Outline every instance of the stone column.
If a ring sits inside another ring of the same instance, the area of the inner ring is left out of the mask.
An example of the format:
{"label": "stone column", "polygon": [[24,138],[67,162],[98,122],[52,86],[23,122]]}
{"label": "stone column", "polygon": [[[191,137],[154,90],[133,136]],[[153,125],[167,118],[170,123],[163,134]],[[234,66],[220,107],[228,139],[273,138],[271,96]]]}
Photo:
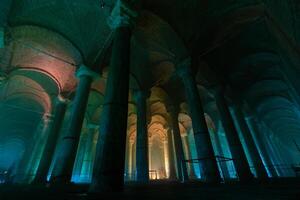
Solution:
{"label": "stone column", "polygon": [[187,166],[186,162],[183,161],[185,160],[184,155],[183,144],[182,144],[179,126],[178,117],[179,112],[179,108],[174,106],[170,106],[167,108],[171,117],[173,133],[175,147],[176,157],[176,161],[178,173],[179,180],[183,182],[188,181],[189,177],[188,178]]}
{"label": "stone column", "polygon": [[171,180],[175,180],[176,178],[176,170],[175,165],[174,150],[174,146],[173,142],[174,143],[171,130],[169,128],[167,132],[168,142],[169,159],[169,179]]}
{"label": "stone column", "polygon": [[98,126],[92,125],[94,124],[89,124],[87,127],[88,131],[87,132],[86,138],[85,151],[83,157],[82,163],[80,171],[81,171],[80,175],[81,177],[84,176],[84,180],[88,181],[89,179],[90,181],[90,173],[92,172],[91,165],[92,167],[93,157],[93,147],[94,139],[96,134],[96,130]]}
{"label": "stone column", "polygon": [[4,48],[5,44],[4,46],[4,28],[2,27],[0,27],[0,48]]}
{"label": "stone column", "polygon": [[61,148],[60,147],[61,152],[58,152],[55,165],[53,169],[50,182],[57,184],[66,183],[70,183],[71,179],[73,167],[75,160],[78,146],[83,122],[85,115],[86,108],[88,100],[90,89],[92,81],[96,74],[87,68],[86,66],[82,65],[77,72],[76,75],[79,79],[79,82],[75,93],[75,97],[73,103],[68,126],[67,130],[65,134],[62,138],[60,142]]}
{"label": "stone column", "polygon": [[[213,131],[212,136],[214,140],[216,148],[216,152],[217,151],[219,156],[226,157],[224,154],[224,153],[221,143],[220,139],[220,135],[219,135],[218,131],[211,130]],[[219,163],[219,165],[221,169],[224,181],[225,180],[230,178],[230,176],[229,171],[227,166],[227,161],[223,160],[222,159]]]}
{"label": "stone column", "polygon": [[77,150],[76,156],[73,167],[72,176],[73,178],[74,176],[76,181],[81,180],[81,170],[83,165],[84,157],[86,153],[87,149],[85,148],[87,148],[86,143],[87,145],[88,131],[84,128],[83,128],[80,135],[81,135],[80,138]]}
{"label": "stone column", "polygon": [[259,128],[257,124],[258,122],[252,116],[245,119],[247,120],[249,125],[251,128],[254,139],[255,140],[259,150],[261,150],[260,151],[265,162],[264,164],[268,169],[269,172],[272,177],[277,177],[276,169],[274,167],[272,163],[271,155],[268,154],[267,148],[263,141],[263,137],[261,136]]}
{"label": "stone column", "polygon": [[132,180],[133,180],[133,150],[134,140],[131,140],[129,137],[128,142],[128,169],[129,179]]}
{"label": "stone column", "polygon": [[164,160],[165,166],[165,170],[166,174],[165,178],[167,179],[169,176],[169,157],[168,146],[168,142],[169,141],[165,140],[164,139],[163,144]]}
{"label": "stone column", "polygon": [[197,86],[191,70],[191,59],[187,59],[177,65],[177,74],[181,79],[184,85],[186,94],[187,102],[189,106],[193,129],[194,131],[194,135],[198,158],[201,159],[200,163],[200,167],[202,175],[201,176],[208,182],[213,182],[218,183],[221,179],[218,169],[218,167],[209,133],[205,119],[204,113],[201,100],[199,95]]}
{"label": "stone column", "polygon": [[100,126],[100,140],[98,140],[96,158],[96,164],[93,173],[92,183],[89,191],[92,192],[117,191],[122,190],[124,183],[124,167],[125,159],[126,137],[127,127],[128,105],[129,83],[130,52],[131,30],[130,16],[126,12],[131,8],[124,9],[120,5],[120,1],[118,1],[113,11],[114,15],[113,15],[115,23],[111,26],[114,30],[113,42],[111,60],[109,72],[109,76],[107,81],[106,90]]}
{"label": "stone column", "polygon": [[[151,139],[149,137],[149,147],[148,151],[149,163],[149,171],[153,170],[152,165],[152,148],[153,144]],[[149,177],[151,178],[155,177],[153,175],[153,172],[152,172],[148,175],[151,175]]]}
{"label": "stone column", "polygon": [[233,161],[238,177],[240,181],[248,181],[252,179],[253,178],[253,174],[251,172],[250,167],[248,163],[247,158],[245,153],[241,142],[236,128],[225,98],[223,93],[223,89],[221,88],[217,88],[215,92],[215,96],[217,105],[220,113],[221,119],[225,132],[233,159]]}
{"label": "stone column", "polygon": [[[188,160],[192,159],[189,143],[188,137],[187,133],[185,133],[182,138],[184,148],[185,148],[186,155],[186,159]],[[192,163],[190,162],[187,164],[189,172],[189,176],[192,178],[193,178],[197,177],[195,175],[194,167]]]}
{"label": "stone column", "polygon": [[39,184],[45,183],[47,182],[47,178],[48,174],[54,155],[55,149],[59,135],[63,120],[65,115],[67,103],[63,98],[59,97],[56,100],[55,104],[54,118],[49,130],[48,139],[45,147],[42,154],[40,162],[38,166],[37,171],[35,177],[33,181],[34,184],[41,183]]}
{"label": "stone column", "polygon": [[19,165],[18,169],[17,174],[14,179],[15,182],[22,183],[29,183],[33,178],[33,176],[35,172],[36,162],[38,162],[39,156],[40,158],[40,153],[43,149],[43,147],[45,143],[45,137],[47,137],[48,129],[50,123],[51,123],[52,119],[51,115],[47,114],[44,114],[41,120],[41,121],[37,127],[33,138],[26,149],[23,157]]}
{"label": "stone column", "polygon": [[146,102],[149,95],[147,92],[143,91],[134,91],[133,95],[135,100],[137,112],[137,125],[136,156],[136,169],[137,181],[141,183],[147,183],[149,180],[148,149],[148,137],[147,116],[147,102]]}
{"label": "stone column", "polygon": [[259,153],[258,149],[255,144],[254,140],[248,127],[241,109],[237,106],[234,107],[234,112],[238,123],[240,128],[250,155],[252,161],[256,172],[259,179],[264,179],[268,178],[268,175],[265,167]]}

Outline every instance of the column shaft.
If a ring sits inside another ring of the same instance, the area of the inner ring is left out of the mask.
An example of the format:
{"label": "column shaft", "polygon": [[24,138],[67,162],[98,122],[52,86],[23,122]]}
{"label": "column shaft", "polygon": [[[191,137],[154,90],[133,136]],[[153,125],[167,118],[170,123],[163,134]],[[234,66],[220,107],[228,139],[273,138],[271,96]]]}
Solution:
{"label": "column shaft", "polygon": [[256,146],[253,138],[245,120],[242,112],[240,108],[239,107],[235,107],[234,110],[234,112],[242,133],[252,161],[257,174],[257,177],[260,178],[264,179],[268,177],[267,172],[264,165],[259,153],[259,152]]}
{"label": "column shaft", "polygon": [[175,180],[176,178],[175,160],[174,155],[174,149],[172,133],[169,128],[167,133],[168,135],[168,143],[169,159],[169,179],[171,180]]}
{"label": "column shaft", "polygon": [[272,163],[271,155],[269,154],[267,150],[267,146],[264,144],[262,134],[260,134],[260,132],[259,128],[257,124],[257,121],[253,119],[253,117],[249,118],[248,117],[248,122],[252,129],[252,133],[256,142],[261,153],[263,158],[264,158],[265,164],[264,164],[268,169],[269,172],[272,177],[277,177],[276,169],[274,167]]}
{"label": "column shaft", "polygon": [[183,65],[178,67],[178,73],[182,80],[184,85],[185,89],[186,96],[189,107],[194,133],[195,142],[198,156],[200,160],[201,177],[202,177],[208,182],[220,182],[220,175],[218,169],[217,161],[216,161],[210,136],[206,122],[202,104],[196,83],[192,74],[189,68],[190,63],[183,63]]}
{"label": "column shaft", "polygon": [[92,182],[90,190],[91,192],[95,192],[111,190],[120,190],[123,188],[124,180],[124,167],[125,159],[126,137],[127,124],[128,106],[129,80],[130,49],[131,29],[128,27],[120,27],[115,30],[111,61],[104,102],[99,132],[100,134],[97,145],[96,162],[93,174]]}
{"label": "column shaft", "polygon": [[223,95],[221,91],[217,91],[215,96],[219,111],[220,111],[221,118],[228,142],[229,146],[229,148],[233,157],[233,162],[238,176],[240,181],[247,181],[253,178],[253,174],[251,172],[250,167],[247,160],[246,155],[243,149],[239,136],[232,117],[227,105],[226,100]]}
{"label": "column shaft", "polygon": [[85,116],[85,112],[89,95],[90,88],[92,81],[92,77],[88,75],[82,75],[78,78],[80,79],[77,88],[71,112],[69,123],[67,130],[65,134],[62,138],[60,145],[61,152],[58,153],[56,161],[51,177],[51,182],[56,183],[67,183],[71,181],[72,171],[76,156],[78,146],[83,122]]}
{"label": "column shaft", "polygon": [[143,183],[147,183],[149,180],[149,167],[148,162],[149,164],[148,153],[148,137],[147,120],[146,97],[147,99],[146,93],[145,95],[143,91],[136,91],[134,95],[135,95],[137,111],[137,126],[136,157],[136,167],[137,181]]}
{"label": "column shaft", "polygon": [[50,128],[47,142],[43,152],[42,155],[36,174],[35,179],[34,177],[33,183],[46,183],[48,174],[51,164],[54,155],[55,149],[62,124],[65,115],[66,109],[66,103],[64,102],[58,101],[56,104],[53,122],[50,126]]}
{"label": "column shaft", "polygon": [[[184,155],[186,155],[186,159],[188,160],[192,159],[190,147],[188,137],[186,134],[185,136],[183,136],[182,140],[183,142],[186,154]],[[188,163],[187,166],[188,166],[189,174],[190,177],[193,178],[195,177],[195,173],[193,164],[192,163]]]}
{"label": "column shaft", "polygon": [[179,180],[183,181],[181,182],[188,181],[189,177],[188,178],[187,165],[185,161],[184,163],[185,158],[184,157],[183,144],[182,144],[180,132],[178,118],[178,109],[174,108],[172,108],[171,112],[170,110],[172,124],[174,140],[176,156],[176,158],[178,173]]}
{"label": "column shaft", "polygon": [[94,127],[90,127],[88,131],[86,140],[85,149],[83,160],[82,162],[82,166],[80,170],[81,171],[80,175],[85,181],[89,181],[91,176],[91,173],[92,171],[90,166],[92,166],[93,160],[93,152],[94,148],[93,144],[94,142],[94,138],[96,134],[96,130]]}

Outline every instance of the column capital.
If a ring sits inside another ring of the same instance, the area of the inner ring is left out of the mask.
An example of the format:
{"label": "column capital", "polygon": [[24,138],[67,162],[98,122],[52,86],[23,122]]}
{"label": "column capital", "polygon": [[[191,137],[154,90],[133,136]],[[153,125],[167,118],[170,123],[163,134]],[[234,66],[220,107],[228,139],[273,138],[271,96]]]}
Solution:
{"label": "column capital", "polygon": [[53,117],[50,113],[45,113],[42,118],[44,123],[50,123],[48,122],[52,121]]}
{"label": "column capital", "polygon": [[81,78],[83,76],[88,76],[94,79],[98,78],[100,75],[94,72],[90,69],[84,65],[83,64],[77,69],[76,73],[76,77],[79,78]]}
{"label": "column capital", "polygon": [[180,78],[184,78],[184,77],[192,75],[191,64],[191,58],[189,57],[185,59],[180,61],[177,63],[176,64],[176,73]]}
{"label": "column capital", "polygon": [[130,27],[133,25],[134,21],[133,19],[137,17],[137,12],[133,10],[129,4],[126,1],[122,0],[117,0],[113,9],[110,16],[108,17],[107,22],[109,27],[113,30],[114,30],[121,27]]}
{"label": "column capital", "polygon": [[60,94],[56,97],[55,102],[56,104],[63,103],[61,104],[66,104],[70,102],[70,100],[69,99],[65,97]]}

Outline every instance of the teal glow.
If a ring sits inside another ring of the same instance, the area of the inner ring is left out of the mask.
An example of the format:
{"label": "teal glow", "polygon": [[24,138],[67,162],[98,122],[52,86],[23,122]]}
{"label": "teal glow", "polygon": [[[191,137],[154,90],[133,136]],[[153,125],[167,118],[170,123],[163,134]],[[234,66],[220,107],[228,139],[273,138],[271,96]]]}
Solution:
{"label": "teal glow", "polygon": [[0,48],[3,48],[4,46],[4,31],[1,27],[0,29]]}

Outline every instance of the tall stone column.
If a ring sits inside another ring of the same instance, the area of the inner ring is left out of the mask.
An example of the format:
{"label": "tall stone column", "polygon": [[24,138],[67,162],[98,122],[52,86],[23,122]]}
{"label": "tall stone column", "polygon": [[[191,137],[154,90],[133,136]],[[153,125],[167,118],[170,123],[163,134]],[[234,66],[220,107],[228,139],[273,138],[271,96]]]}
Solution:
{"label": "tall stone column", "polygon": [[169,179],[171,180],[175,180],[176,178],[176,171],[175,164],[174,151],[173,138],[171,129],[168,129],[167,133],[168,141],[169,160]]}
{"label": "tall stone column", "polygon": [[86,143],[87,145],[88,131],[84,128],[83,128],[80,135],[80,140],[78,146],[75,160],[72,173],[72,177],[75,177],[75,180],[80,180],[81,178],[81,171],[83,164],[85,153],[86,155],[87,148]]}
{"label": "tall stone column", "polygon": [[66,100],[60,97],[59,96],[56,100],[55,104],[54,118],[49,130],[48,139],[45,147],[42,154],[40,162],[38,166],[37,171],[35,177],[33,181],[34,184],[42,184],[47,182],[47,178],[48,174],[54,155],[55,149],[59,135],[63,120],[65,115],[67,104]]}
{"label": "tall stone column", "polygon": [[259,179],[264,179],[268,178],[268,175],[265,167],[259,153],[258,149],[255,144],[254,140],[248,127],[241,109],[237,106],[234,107],[234,112],[238,123],[240,128],[250,155],[252,161],[256,172]]}
{"label": "tall stone column", "polygon": [[245,119],[247,120],[250,127],[251,127],[252,133],[259,149],[265,162],[264,164],[268,169],[269,172],[272,177],[277,177],[276,169],[274,167],[272,163],[271,154],[270,156],[267,150],[267,146],[264,144],[262,134],[260,134],[260,132],[259,128],[257,124],[258,122],[252,116]]}
{"label": "tall stone column", "polygon": [[230,150],[233,158],[233,162],[238,176],[240,181],[248,181],[252,179],[253,178],[253,174],[251,172],[250,167],[248,163],[247,158],[245,153],[241,142],[236,128],[225,98],[223,93],[223,89],[221,88],[217,88],[215,94],[216,102],[218,107],[225,132],[228,141],[229,147]]}
{"label": "tall stone column", "polygon": [[202,175],[201,176],[208,182],[213,182],[217,183],[221,180],[216,159],[214,153],[212,144],[207,126],[205,119],[204,113],[201,100],[199,95],[197,86],[191,70],[191,59],[187,59],[177,65],[177,74],[181,79],[184,85],[186,94],[187,101],[190,109],[190,113],[192,120],[192,124],[194,132],[194,135],[198,158],[201,159],[200,163],[200,167]]}
{"label": "tall stone column", "polygon": [[[187,160],[193,159],[192,158],[189,142],[187,133],[185,133],[182,138],[184,149],[185,147],[186,156]],[[192,178],[195,178],[196,177],[193,164],[189,162],[187,165],[188,167],[189,172],[189,176]]]}
{"label": "tall stone column", "polygon": [[168,142],[169,141],[165,140],[164,139],[163,144],[164,160],[166,174],[165,178],[168,178],[169,176],[169,157],[168,146]]}
{"label": "tall stone column", "polygon": [[152,151],[153,143],[151,139],[149,137],[149,146],[147,147],[149,147],[148,151],[149,163],[149,171],[151,171],[150,176],[150,178],[154,179],[152,178],[156,176],[153,175],[153,171],[150,170],[153,170],[152,163]]}
{"label": "tall stone column", "polygon": [[124,169],[125,157],[126,139],[127,125],[128,105],[129,83],[130,50],[131,30],[130,15],[127,15],[126,10],[119,6],[120,2],[119,0],[114,9],[112,19],[115,23],[111,26],[114,30],[113,42],[111,60],[109,72],[109,76],[107,81],[105,97],[99,131],[101,140],[98,140],[95,166],[91,185],[90,192],[94,192],[117,191],[122,190],[124,183]]}
{"label": "tall stone column", "polygon": [[71,179],[73,167],[75,160],[78,146],[82,127],[83,121],[85,116],[85,112],[88,100],[91,84],[96,74],[87,68],[86,66],[82,65],[77,72],[76,75],[79,79],[79,82],[75,93],[75,97],[73,103],[68,126],[67,130],[65,134],[62,138],[60,142],[60,147],[61,152],[58,152],[55,165],[53,169],[50,182],[57,184],[70,183]]}
{"label": "tall stone column", "polygon": [[90,180],[90,175],[92,171],[91,167],[93,162],[93,158],[94,144],[93,146],[95,136],[96,134],[96,130],[98,126],[92,125],[94,124],[89,124],[87,127],[88,131],[87,132],[86,138],[85,151],[83,157],[82,163],[80,171],[81,172],[80,175],[86,181]]}
{"label": "tall stone column", "polygon": [[148,137],[147,116],[147,102],[146,102],[149,95],[147,92],[138,90],[140,91],[134,91],[133,95],[135,100],[137,113],[137,125],[136,156],[136,169],[137,181],[141,183],[147,183],[149,180],[149,175],[148,142]]}
{"label": "tall stone column", "polygon": [[128,169],[129,179],[132,180],[133,180],[133,176],[134,178],[133,173],[133,152],[134,154],[133,149],[134,141],[130,139],[128,139]]}
{"label": "tall stone column", "polygon": [[187,169],[187,165],[185,161],[184,163],[185,158],[184,157],[184,153],[183,146],[180,133],[179,124],[178,120],[179,108],[174,106],[170,106],[167,108],[171,118],[173,133],[175,147],[176,161],[178,173],[179,180],[183,182],[189,180]]}
{"label": "tall stone column", "polygon": [[19,164],[16,176],[14,178],[14,182],[19,183],[28,183],[32,180],[35,170],[34,172],[35,165],[39,158],[41,149],[45,143],[44,139],[47,135],[49,129],[48,128],[52,120],[51,116],[45,113],[36,129],[34,138],[33,138],[31,143],[29,144],[24,153],[24,155],[20,163]]}

